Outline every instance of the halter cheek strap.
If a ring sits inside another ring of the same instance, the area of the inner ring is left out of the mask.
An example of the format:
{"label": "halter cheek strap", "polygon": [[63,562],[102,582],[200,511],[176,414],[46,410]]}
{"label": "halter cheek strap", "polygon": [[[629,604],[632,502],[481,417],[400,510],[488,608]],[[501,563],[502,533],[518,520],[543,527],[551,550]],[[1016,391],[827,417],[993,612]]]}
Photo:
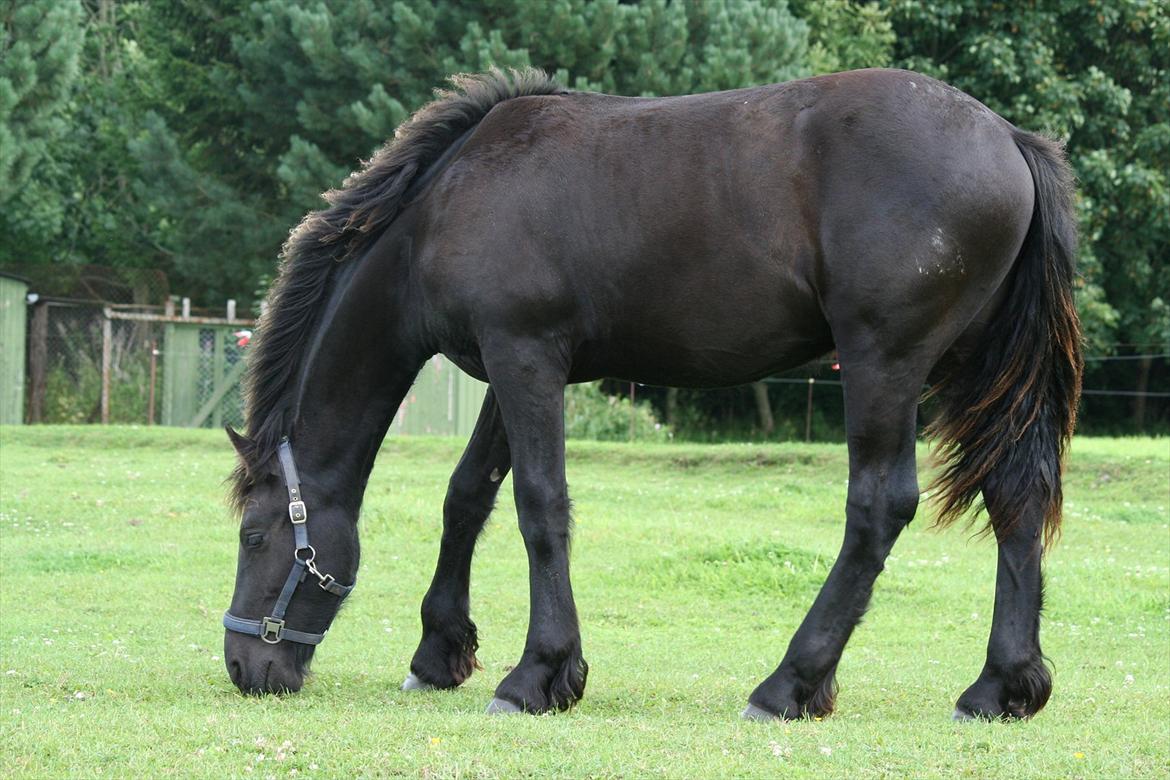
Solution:
{"label": "halter cheek strap", "polygon": [[316,633],[299,631],[287,628],[284,619],[289,603],[298,586],[311,574],[318,580],[318,586],[343,600],[357,585],[340,585],[332,575],[320,572],[315,563],[316,552],[309,542],[307,523],[308,518],[306,506],[302,499],[299,480],[289,442],[286,436],[279,445],[278,456],[289,497],[288,514],[293,527],[295,545],[292,567],[270,615],[258,620],[243,619],[225,611],[223,622],[225,629],[257,637],[270,644],[275,644],[285,639],[304,644],[316,645],[322,641],[326,632]]}

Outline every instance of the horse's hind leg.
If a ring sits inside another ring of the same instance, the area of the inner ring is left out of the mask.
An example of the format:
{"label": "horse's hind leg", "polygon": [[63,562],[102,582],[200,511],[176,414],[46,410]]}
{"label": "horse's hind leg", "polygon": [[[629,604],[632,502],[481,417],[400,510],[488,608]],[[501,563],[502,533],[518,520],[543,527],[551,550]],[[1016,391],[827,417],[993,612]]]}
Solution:
{"label": "horse's hind leg", "polygon": [[846,421],[850,467],[845,534],[840,553],[815,602],[792,639],[779,668],[752,692],[744,717],[755,719],[814,717],[830,714],[836,701],[835,669],[848,639],[867,608],[874,582],[902,529],[913,519],[919,499],[915,455],[915,428],[918,398],[931,361],[852,362],[844,349],[841,353],[845,395]]}
{"label": "horse's hind leg", "polygon": [[482,350],[484,365],[497,394],[512,453],[513,483],[519,523],[529,561],[530,611],[528,632],[522,659],[497,687],[488,713],[519,711],[538,712],[568,709],[583,695],[588,668],[582,656],[578,623],[569,574],[570,509],[565,473],[564,428],[564,390],[568,364],[551,339],[531,338],[484,345]]}
{"label": "horse's hind leg", "polygon": [[1023,506],[1012,506],[1000,496],[1007,494],[1005,482],[1017,478],[1003,468],[992,473],[983,485],[983,493],[998,543],[998,564],[993,618],[985,665],[978,679],[960,696],[954,718],[1028,718],[1045,706],[1051,692],[1051,678],[1040,649],[1039,627],[1042,598],[1041,558],[1043,549],[1044,506],[1042,494],[1038,493]]}
{"label": "horse's hind leg", "polygon": [[471,561],[477,538],[492,510],[499,488],[511,465],[508,441],[494,393],[489,386],[476,425],[467,447],[450,479],[443,509],[444,527],[436,571],[421,608],[423,631],[420,643],[411,663],[411,673],[403,684],[403,689],[448,688],[460,685],[477,666],[476,651],[478,646],[476,627],[469,616],[469,582]]}

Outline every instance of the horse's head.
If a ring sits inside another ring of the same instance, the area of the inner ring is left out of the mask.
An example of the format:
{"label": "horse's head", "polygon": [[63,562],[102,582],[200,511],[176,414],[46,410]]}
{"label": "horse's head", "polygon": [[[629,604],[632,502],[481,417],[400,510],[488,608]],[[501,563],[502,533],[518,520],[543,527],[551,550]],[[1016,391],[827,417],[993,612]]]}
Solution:
{"label": "horse's head", "polygon": [[250,440],[228,430],[241,459],[238,490],[242,514],[236,582],[230,609],[224,619],[225,633],[224,659],[231,679],[240,690],[250,694],[295,692],[302,686],[313,651],[334,618],[354,582],[359,560],[358,536],[352,510],[338,503],[326,485],[310,476],[302,483],[292,459],[292,448],[285,440],[276,454],[262,455]]}

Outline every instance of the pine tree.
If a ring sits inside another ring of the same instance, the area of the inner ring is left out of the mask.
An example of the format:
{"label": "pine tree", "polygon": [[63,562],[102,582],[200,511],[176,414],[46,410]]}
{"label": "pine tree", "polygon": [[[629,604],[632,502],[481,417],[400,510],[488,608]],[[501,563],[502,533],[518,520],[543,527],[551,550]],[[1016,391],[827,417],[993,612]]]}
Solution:
{"label": "pine tree", "polygon": [[556,74],[567,86],[633,95],[678,94],[777,81],[805,74],[807,27],[789,13],[783,0],[655,0],[626,5],[613,0],[497,0],[481,4],[420,0],[342,0],[304,2],[219,0],[211,5],[185,0],[146,8],[141,26],[152,37],[145,47],[164,97],[130,146],[149,199],[167,226],[170,269],[189,291],[197,286],[210,294],[227,283],[251,291],[240,277],[270,271],[285,232],[305,211],[320,204],[319,193],[336,184],[392,135],[395,127],[426,101],[451,73],[533,64]]}
{"label": "pine tree", "polygon": [[7,0],[0,8],[0,23],[3,27],[0,42],[0,250],[0,259],[9,263],[26,262],[45,250],[49,239],[61,233],[69,195],[57,151],[69,136],[68,110],[73,86],[78,76],[83,37],[80,3],[57,0]]}

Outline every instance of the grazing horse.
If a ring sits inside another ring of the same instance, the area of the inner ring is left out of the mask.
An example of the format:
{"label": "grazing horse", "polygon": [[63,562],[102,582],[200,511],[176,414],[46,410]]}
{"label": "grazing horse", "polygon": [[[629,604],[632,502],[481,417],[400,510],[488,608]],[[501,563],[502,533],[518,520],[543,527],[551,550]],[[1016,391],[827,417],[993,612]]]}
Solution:
{"label": "grazing horse", "polygon": [[358,567],[358,514],[367,479],[389,424],[425,360],[439,352],[489,386],[474,433],[448,485],[437,569],[421,607],[422,637],[403,688],[449,688],[461,684],[477,666],[468,592],[473,547],[509,470],[529,565],[530,617],[524,653],[496,689],[489,712],[564,710],[582,698],[587,676],[569,573],[570,504],[565,477],[563,394],[566,384],[608,377],[666,386],[711,387],[751,382],[837,350],[843,379],[849,466],[844,539],[836,562],[778,666],[750,695],[745,718],[826,716],[835,705],[835,669],[891,548],[920,503],[915,457],[917,407],[926,382],[940,403],[933,429],[944,463],[935,486],[941,523],[964,516],[981,499],[999,549],[995,604],[985,666],[955,708],[957,717],[1030,717],[1045,705],[1052,687],[1039,642],[1043,552],[1060,527],[1062,459],[1074,424],[1082,366],[1073,296],[1075,236],[1070,172],[1057,144],[1014,127],[966,94],[920,74],[893,70],[856,71],[761,87],[680,97],[631,98],[567,91],[537,70],[465,76],[404,124],[394,138],[292,232],[249,367],[246,433],[229,432],[239,455],[233,496],[242,515],[236,589],[226,617],[225,661],[234,684],[247,693],[298,691],[313,652],[354,583]]}

